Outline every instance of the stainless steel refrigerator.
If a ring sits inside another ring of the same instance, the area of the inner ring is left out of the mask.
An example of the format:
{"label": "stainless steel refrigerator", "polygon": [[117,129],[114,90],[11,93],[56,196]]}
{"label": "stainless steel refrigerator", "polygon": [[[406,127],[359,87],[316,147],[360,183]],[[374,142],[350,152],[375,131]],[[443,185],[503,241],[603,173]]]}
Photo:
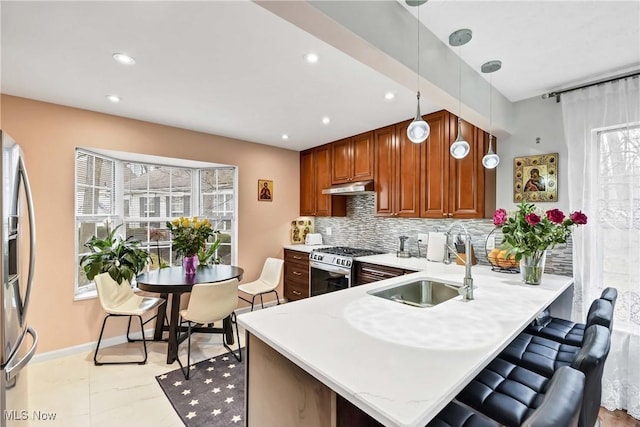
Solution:
{"label": "stainless steel refrigerator", "polygon": [[37,343],[37,333],[28,324],[29,303],[34,275],[35,255],[35,228],[32,198],[21,149],[12,138],[0,130],[0,138],[2,142],[2,159],[0,172],[2,176],[2,183],[0,196],[2,215],[1,239],[2,243],[2,261],[0,268],[2,283],[0,290],[0,362],[0,404],[2,409],[0,423],[2,427],[23,422],[30,417],[25,396],[19,390],[25,386],[21,383],[19,373],[34,355]]}

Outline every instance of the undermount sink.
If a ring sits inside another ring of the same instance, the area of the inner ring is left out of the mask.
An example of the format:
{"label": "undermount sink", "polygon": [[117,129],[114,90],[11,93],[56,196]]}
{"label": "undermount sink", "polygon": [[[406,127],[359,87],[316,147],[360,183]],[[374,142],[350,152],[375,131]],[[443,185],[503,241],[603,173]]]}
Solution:
{"label": "undermount sink", "polygon": [[412,306],[424,308],[427,307],[432,307],[455,297],[459,295],[458,289],[463,285],[440,282],[426,279],[401,284],[382,290],[367,292],[371,295]]}

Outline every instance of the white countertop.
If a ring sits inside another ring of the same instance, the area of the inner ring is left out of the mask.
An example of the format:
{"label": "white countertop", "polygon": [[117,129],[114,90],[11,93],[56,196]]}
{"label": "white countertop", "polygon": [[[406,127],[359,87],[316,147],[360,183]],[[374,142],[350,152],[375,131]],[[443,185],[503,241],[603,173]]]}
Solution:
{"label": "white countertop", "polygon": [[289,245],[284,245],[284,249],[286,249],[298,251],[308,253],[316,249],[322,248],[331,247],[331,245],[314,245],[296,244],[293,244]]}
{"label": "white countertop", "polygon": [[464,275],[464,266],[442,264],[415,258],[401,259],[391,255],[375,255],[358,260],[422,271],[241,315],[238,320],[242,326],[333,390],[386,426],[423,426],[432,418],[532,320],[574,282],[571,277],[544,274],[542,286],[527,286],[520,283],[520,275],[492,272],[489,267],[473,266],[474,286],[474,301],[464,301],[460,296],[430,308],[417,308],[369,295],[367,291],[382,289],[424,277],[460,283]]}

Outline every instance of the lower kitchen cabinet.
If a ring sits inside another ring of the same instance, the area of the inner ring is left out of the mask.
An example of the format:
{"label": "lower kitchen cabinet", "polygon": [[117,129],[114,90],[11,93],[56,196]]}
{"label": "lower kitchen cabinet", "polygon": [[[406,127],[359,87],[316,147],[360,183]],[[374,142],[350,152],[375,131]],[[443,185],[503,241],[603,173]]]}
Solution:
{"label": "lower kitchen cabinet", "polygon": [[405,269],[360,262],[356,262],[356,274],[355,285],[361,285],[376,282],[382,280],[400,276],[406,274],[412,273],[415,271]]}
{"label": "lower kitchen cabinet", "polygon": [[289,301],[293,301],[309,297],[309,255],[304,252],[286,249],[284,251],[284,296]]}

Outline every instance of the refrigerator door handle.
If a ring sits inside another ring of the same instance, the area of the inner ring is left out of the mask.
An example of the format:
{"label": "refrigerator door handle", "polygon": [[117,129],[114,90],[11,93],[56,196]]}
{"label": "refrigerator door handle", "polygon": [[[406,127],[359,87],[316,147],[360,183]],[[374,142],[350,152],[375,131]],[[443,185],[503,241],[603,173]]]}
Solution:
{"label": "refrigerator door handle", "polygon": [[38,335],[36,331],[32,328],[28,327],[26,332],[32,336],[33,342],[31,347],[25,355],[18,361],[14,363],[10,360],[9,360],[4,368],[5,375],[8,382],[10,382],[13,378],[31,359],[35,353],[37,346],[38,339]]}
{"label": "refrigerator door handle", "polygon": [[29,304],[35,266],[35,246],[36,242],[35,229],[35,221],[33,203],[30,185],[23,158],[21,155],[19,158],[19,172],[24,184],[25,193],[29,220],[30,242],[29,259],[29,271],[25,296],[23,303],[23,312],[26,317],[27,309]]}

